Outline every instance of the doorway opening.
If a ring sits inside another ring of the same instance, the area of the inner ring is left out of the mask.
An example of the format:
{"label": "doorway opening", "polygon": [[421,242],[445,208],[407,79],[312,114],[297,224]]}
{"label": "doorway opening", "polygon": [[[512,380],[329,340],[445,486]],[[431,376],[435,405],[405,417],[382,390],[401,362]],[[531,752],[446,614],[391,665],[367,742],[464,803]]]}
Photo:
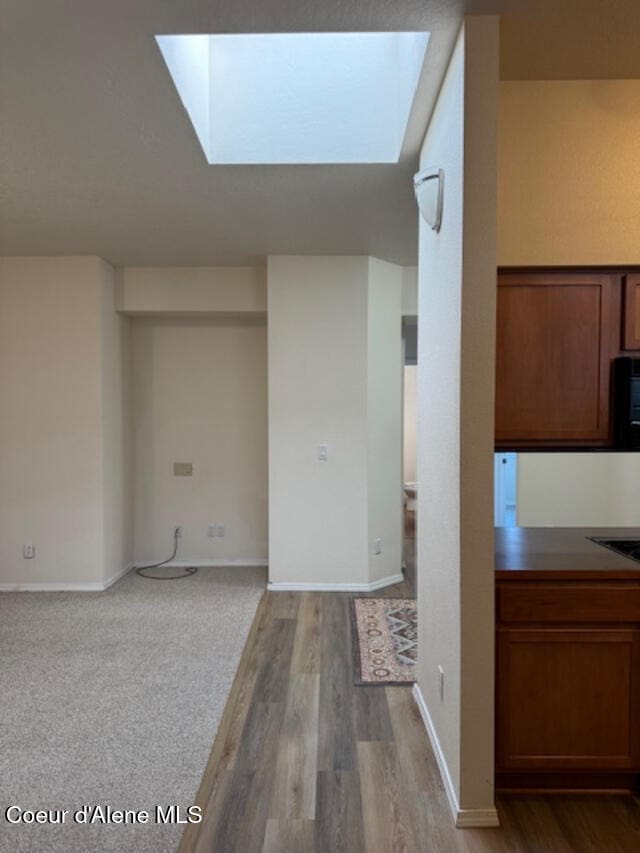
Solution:
{"label": "doorway opening", "polygon": [[403,490],[404,516],[404,532],[405,538],[415,539],[415,533],[417,502],[417,372],[417,317],[405,317],[403,323],[403,348],[404,352],[403,365]]}
{"label": "doorway opening", "polygon": [[494,523],[496,527],[517,527],[517,455],[514,451],[506,453],[495,453],[494,458]]}

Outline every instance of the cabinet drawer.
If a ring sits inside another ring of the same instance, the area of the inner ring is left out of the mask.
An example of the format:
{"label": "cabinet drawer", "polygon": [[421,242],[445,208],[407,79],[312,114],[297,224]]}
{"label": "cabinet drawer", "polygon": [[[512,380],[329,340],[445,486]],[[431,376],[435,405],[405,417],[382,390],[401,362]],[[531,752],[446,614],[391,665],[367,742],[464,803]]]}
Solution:
{"label": "cabinet drawer", "polygon": [[587,623],[640,623],[640,584],[574,583],[531,583],[515,582],[511,584],[500,584],[497,589],[497,620],[502,623],[572,624]]}

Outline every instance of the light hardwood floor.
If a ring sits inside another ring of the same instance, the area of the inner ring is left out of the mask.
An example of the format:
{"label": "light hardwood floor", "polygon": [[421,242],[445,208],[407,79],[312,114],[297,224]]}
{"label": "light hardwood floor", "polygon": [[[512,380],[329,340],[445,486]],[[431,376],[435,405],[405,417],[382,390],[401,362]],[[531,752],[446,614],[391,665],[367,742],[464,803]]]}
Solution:
{"label": "light hardwood floor", "polygon": [[[501,829],[455,830],[433,753],[409,687],[361,687],[353,684],[349,604],[351,595],[326,593],[265,593],[257,614],[197,798],[204,811],[203,823],[186,828],[179,853],[361,853],[556,853],[638,853],[640,849],[640,803],[632,798],[605,796],[510,797],[498,799]],[[415,588],[411,541],[405,582],[375,595],[411,597]]]}

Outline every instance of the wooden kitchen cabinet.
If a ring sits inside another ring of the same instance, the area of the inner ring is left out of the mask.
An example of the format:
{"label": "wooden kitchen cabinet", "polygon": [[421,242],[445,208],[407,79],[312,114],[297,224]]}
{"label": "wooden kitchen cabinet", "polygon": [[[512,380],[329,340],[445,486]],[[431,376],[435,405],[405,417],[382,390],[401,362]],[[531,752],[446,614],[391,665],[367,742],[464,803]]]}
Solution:
{"label": "wooden kitchen cabinet", "polygon": [[633,628],[604,627],[599,628],[564,625],[551,628],[516,628],[500,629],[497,634],[499,685],[498,693],[497,764],[498,772],[519,771],[594,772],[633,771],[640,767],[638,697],[639,690],[640,631]]}
{"label": "wooden kitchen cabinet", "polygon": [[503,271],[498,274],[496,378],[496,445],[501,446],[551,446],[574,445],[606,446],[611,444],[610,391],[611,362],[620,349],[620,277],[613,274],[569,271],[553,272]]}
{"label": "wooden kitchen cabinet", "polygon": [[623,335],[623,349],[628,350],[640,350],[640,275],[639,273],[625,275],[624,300]]}
{"label": "wooden kitchen cabinet", "polygon": [[611,790],[640,791],[640,562],[596,543],[593,539],[621,538],[640,542],[640,528],[501,528],[495,534],[496,598],[496,787],[501,790]]}

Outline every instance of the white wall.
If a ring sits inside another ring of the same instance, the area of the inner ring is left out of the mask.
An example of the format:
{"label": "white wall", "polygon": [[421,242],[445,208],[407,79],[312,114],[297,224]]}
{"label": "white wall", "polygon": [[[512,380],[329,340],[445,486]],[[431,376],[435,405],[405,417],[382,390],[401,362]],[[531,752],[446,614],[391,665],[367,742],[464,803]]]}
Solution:
{"label": "white wall", "polygon": [[[78,584],[99,586],[123,569],[130,559],[126,526],[119,504],[126,493],[126,475],[120,455],[124,431],[124,401],[120,397],[122,369],[121,349],[126,334],[114,312],[113,270],[98,258],[2,258],[0,267],[0,584]],[[22,559],[22,544],[29,542],[36,545],[36,559]]]}
{"label": "white wall", "polygon": [[370,257],[368,273],[367,393],[369,537],[370,546],[379,537],[382,541],[382,554],[370,556],[370,580],[375,581],[399,573],[402,562],[402,510],[403,502],[402,479],[402,398],[403,360],[401,327],[402,319],[402,267]]}
{"label": "white wall", "polygon": [[640,526],[640,453],[540,453],[518,454],[518,478],[517,523],[521,526]]}
{"label": "white wall", "polygon": [[403,472],[404,482],[417,482],[417,476],[417,375],[418,367],[414,365],[405,365],[404,370],[404,406],[403,429],[404,433],[403,440]]}
{"label": "white wall", "polygon": [[[319,583],[368,583],[367,411],[367,303],[368,259],[364,257],[307,257],[280,256],[268,258],[269,363],[269,535],[270,581],[278,583],[304,582]],[[317,447],[328,443],[328,462],[317,461]]]}
{"label": "white wall", "polygon": [[119,275],[117,306],[118,310],[134,315],[157,314],[187,315],[204,313],[217,315],[256,314],[265,315],[267,304],[266,271],[265,267],[125,267]]}
{"label": "white wall", "polygon": [[104,581],[108,582],[132,561],[133,549],[132,405],[131,388],[130,319],[115,311],[115,275],[113,267],[101,260],[99,265],[100,299],[102,385],[102,475],[104,542]]}
{"label": "white wall", "polygon": [[402,316],[416,316],[418,311],[418,271],[417,267],[402,267]]}
{"label": "white wall", "polygon": [[502,265],[626,265],[639,263],[640,184],[640,159],[637,152],[640,135],[640,80],[584,80],[546,81],[505,81],[500,84],[499,193],[498,261]]}
{"label": "white wall", "polygon": [[[270,256],[268,264],[269,316],[269,406],[270,582],[278,584],[365,584],[400,575],[401,567],[401,470],[402,345],[401,334],[402,268],[366,257]],[[318,446],[328,444],[328,461],[318,461]],[[382,539],[382,553],[374,554],[374,542]]]}
{"label": "white wall", "polygon": [[[135,561],[151,561],[165,558],[172,553],[174,526],[184,526],[178,559],[198,561],[266,560],[267,552],[267,375],[266,327],[263,321],[252,320],[155,318],[133,320],[133,373],[135,432]],[[193,462],[193,477],[173,476],[173,462]],[[208,525],[216,523],[225,525],[225,537],[208,538]]]}
{"label": "white wall", "polygon": [[[429,710],[458,798],[460,785],[461,650],[460,579],[460,352],[462,252],[464,73],[464,40],[461,36],[456,46],[422,149],[421,162],[437,163],[445,170],[446,190],[441,234],[437,237],[428,231],[420,217],[418,359],[421,366],[418,391],[419,423],[418,456],[418,510],[420,521],[417,538],[419,656],[417,670],[417,682]],[[445,702],[438,698],[437,666],[444,668],[446,683]]]}
{"label": "white wall", "polygon": [[[418,403],[419,412],[417,565],[418,569],[419,647],[417,681],[448,771],[450,801],[457,817],[483,822],[497,819],[493,810],[493,698],[494,570],[492,497],[495,312],[495,266],[496,130],[498,71],[497,18],[467,18],[458,40],[420,155],[421,166],[438,165],[446,172],[442,231],[437,235],[420,219],[418,343],[419,348]],[[444,698],[439,693],[438,665],[445,673]]]}

